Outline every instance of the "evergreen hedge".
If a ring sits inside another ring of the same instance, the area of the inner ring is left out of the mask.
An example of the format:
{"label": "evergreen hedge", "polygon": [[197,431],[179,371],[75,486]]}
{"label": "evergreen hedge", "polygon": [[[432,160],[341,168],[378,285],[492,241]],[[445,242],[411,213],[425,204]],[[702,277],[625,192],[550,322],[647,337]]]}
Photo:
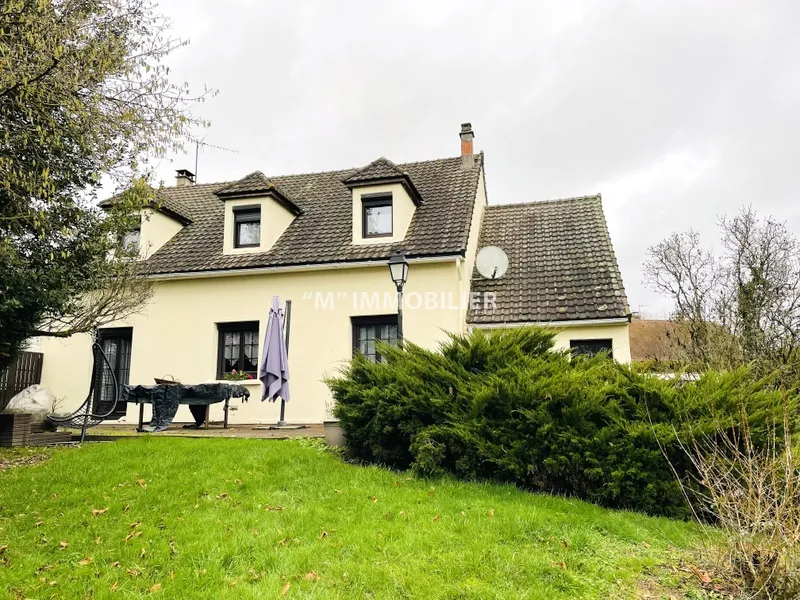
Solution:
{"label": "evergreen hedge", "polygon": [[757,441],[763,423],[781,421],[781,395],[763,380],[757,382],[746,369],[723,373],[708,373],[692,383],[660,378],[617,363],[604,356],[571,359],[568,353],[553,350],[553,331],[533,327],[476,331],[465,336],[453,336],[436,351],[429,351],[406,341],[403,349],[381,344],[382,363],[372,363],[362,356],[355,357],[338,376],[327,380],[336,402],[334,412],[346,432],[349,452],[357,459],[431,475],[450,473],[462,478],[512,482],[525,489],[570,495],[613,508],[623,508],[670,516],[686,517],[689,510],[672,468],[684,479],[691,480],[691,466],[676,441],[690,442],[692,436],[707,435],[738,423],[744,406]]}

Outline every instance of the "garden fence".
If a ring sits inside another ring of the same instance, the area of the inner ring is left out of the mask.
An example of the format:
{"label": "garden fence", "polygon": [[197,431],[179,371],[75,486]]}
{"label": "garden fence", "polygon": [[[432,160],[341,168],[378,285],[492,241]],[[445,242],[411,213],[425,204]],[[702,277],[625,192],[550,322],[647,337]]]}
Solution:
{"label": "garden fence", "polygon": [[3,410],[13,397],[27,387],[41,382],[43,359],[43,354],[38,352],[20,352],[15,361],[6,368],[0,370],[0,410]]}

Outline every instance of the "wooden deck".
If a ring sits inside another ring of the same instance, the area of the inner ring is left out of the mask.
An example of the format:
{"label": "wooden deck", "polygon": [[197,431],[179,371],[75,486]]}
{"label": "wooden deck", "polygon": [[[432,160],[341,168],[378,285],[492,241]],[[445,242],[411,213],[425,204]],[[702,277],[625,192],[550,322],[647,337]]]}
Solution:
{"label": "wooden deck", "polygon": [[324,430],[322,424],[303,425],[301,429],[266,429],[270,425],[258,424],[231,424],[226,430],[220,425],[212,424],[209,429],[183,429],[184,423],[173,423],[166,431],[152,434],[136,432],[137,424],[125,423],[123,424],[107,424],[99,425],[87,431],[86,441],[104,441],[127,437],[146,435],[152,435],[162,437],[216,438],[289,439],[299,437],[324,437]]}

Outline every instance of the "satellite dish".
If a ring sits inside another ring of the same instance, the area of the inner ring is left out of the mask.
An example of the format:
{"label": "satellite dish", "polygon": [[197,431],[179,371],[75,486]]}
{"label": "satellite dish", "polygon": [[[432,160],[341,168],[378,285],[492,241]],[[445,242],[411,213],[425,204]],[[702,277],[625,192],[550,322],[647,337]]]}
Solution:
{"label": "satellite dish", "polygon": [[494,246],[486,246],[479,251],[476,258],[476,267],[478,271],[484,278],[491,279],[499,279],[505,274],[508,268],[508,258],[506,254],[500,247]]}

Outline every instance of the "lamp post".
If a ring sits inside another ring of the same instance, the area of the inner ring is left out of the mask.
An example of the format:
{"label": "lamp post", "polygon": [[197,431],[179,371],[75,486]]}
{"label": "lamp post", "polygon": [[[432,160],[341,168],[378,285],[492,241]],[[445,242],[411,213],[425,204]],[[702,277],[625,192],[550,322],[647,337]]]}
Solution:
{"label": "lamp post", "polygon": [[398,311],[397,326],[398,345],[402,346],[403,338],[403,317],[402,308],[403,288],[407,280],[409,263],[401,252],[396,252],[390,258],[388,262],[391,278],[395,285],[397,290]]}

